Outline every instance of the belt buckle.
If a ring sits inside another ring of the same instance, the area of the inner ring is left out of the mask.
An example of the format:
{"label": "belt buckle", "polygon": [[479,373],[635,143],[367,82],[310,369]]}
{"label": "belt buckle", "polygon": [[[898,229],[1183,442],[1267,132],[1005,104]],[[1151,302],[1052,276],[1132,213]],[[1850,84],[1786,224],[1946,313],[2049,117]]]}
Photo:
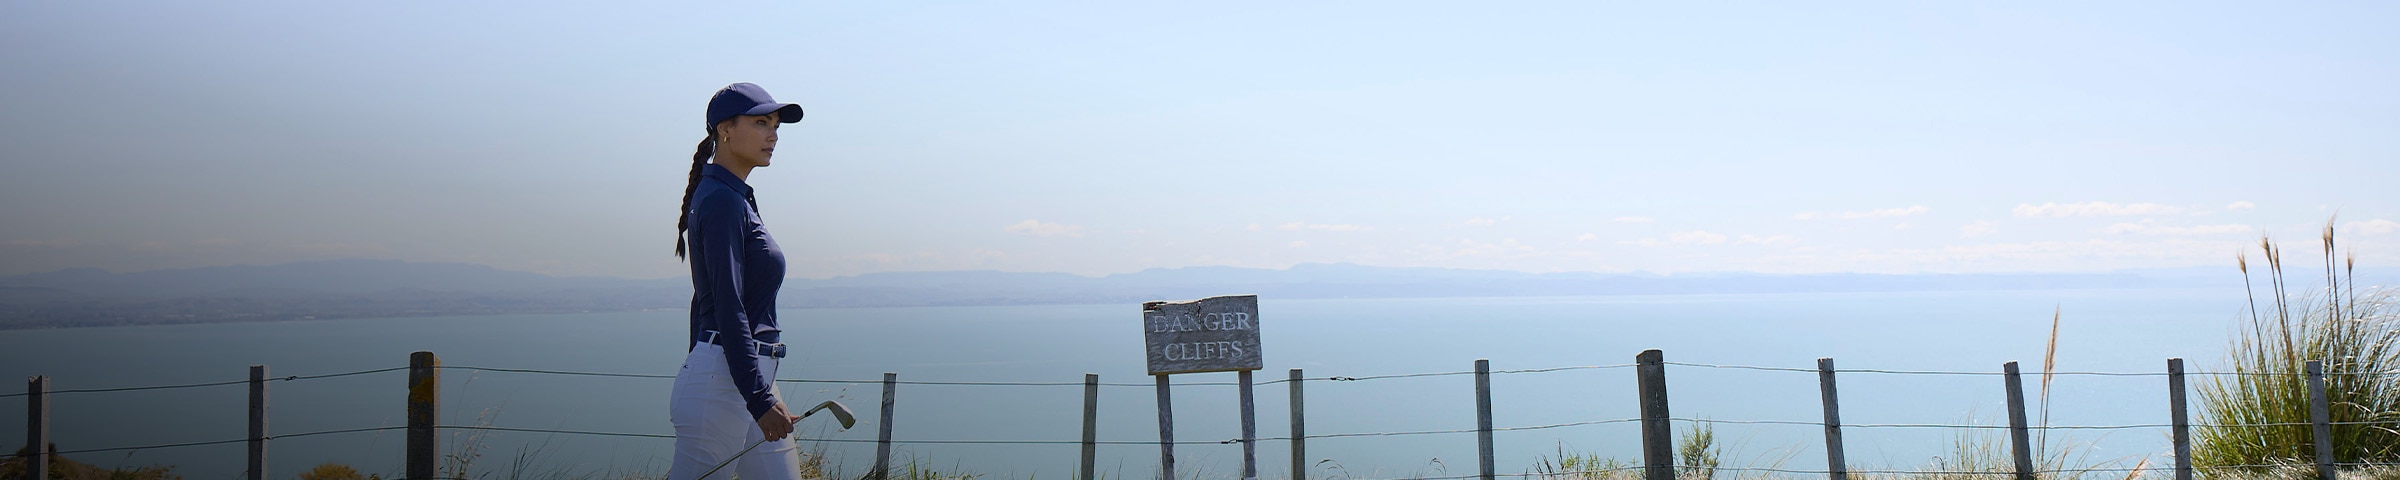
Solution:
{"label": "belt buckle", "polygon": [[775,358],[784,358],[787,354],[787,346],[782,344],[762,343],[756,344],[758,354]]}

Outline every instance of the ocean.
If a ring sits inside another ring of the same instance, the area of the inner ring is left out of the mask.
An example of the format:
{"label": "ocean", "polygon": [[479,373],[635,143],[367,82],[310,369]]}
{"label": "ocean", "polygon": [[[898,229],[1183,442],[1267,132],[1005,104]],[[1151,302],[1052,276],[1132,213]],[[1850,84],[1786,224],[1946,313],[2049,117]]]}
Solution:
{"label": "ocean", "polygon": [[[1822,428],[1757,421],[1817,422],[1822,411],[1815,372],[1705,366],[1813,369],[1821,356],[1846,369],[1998,373],[2006,361],[2022,363],[2029,391],[2051,425],[2105,426],[2167,423],[2167,385],[2164,376],[2059,375],[2041,403],[2039,377],[2055,311],[2059,313],[2056,369],[2068,372],[2159,373],[2169,357],[2186,358],[2191,371],[2218,371],[2246,306],[2242,291],[2221,288],[1878,293],[1371,299],[1259,299],[1265,383],[1303,368],[1308,434],[1349,434],[1306,441],[1309,476],[1361,478],[1475,474],[1476,434],[1442,433],[1476,426],[1473,361],[1486,358],[1499,371],[1596,366],[1492,376],[1494,423],[1503,429],[1637,418],[1634,356],[1647,348],[1664,351],[1672,416],[1710,422],[1729,466],[1823,470]],[[1103,386],[1098,415],[1101,441],[1157,441],[1157,398],[1144,369],[1139,304],[787,309],[780,313],[793,352],[782,372],[794,409],[835,398],[857,409],[861,423],[847,432],[813,419],[802,426],[808,437],[844,440],[809,444],[851,478],[872,464],[882,373],[906,382],[1034,383],[1039,385],[900,385],[894,410],[895,461],[992,478],[1068,478],[1079,464],[1084,373],[1099,374]],[[199,383],[245,379],[248,365],[268,365],[272,376],[330,374],[405,366],[410,351],[433,351],[446,366],[672,375],[686,352],[684,311],[366,319],[0,331],[0,373],[11,379],[48,374],[53,390]],[[665,409],[671,380],[457,370],[442,372],[442,424],[670,435]],[[53,395],[52,439],[63,450],[229,440],[246,436],[246,387],[236,386]],[[1839,376],[1845,424],[2006,425],[2002,377],[1851,372]],[[474,472],[507,479],[512,461],[526,457],[535,472],[664,473],[673,440],[541,433],[449,431],[444,449],[471,459]],[[270,432],[279,434],[404,425],[405,371],[270,383]],[[1241,471],[1240,435],[1235,373],[1172,376],[1176,439],[1209,442],[1176,446],[1180,477],[1233,478]],[[1494,436],[1500,473],[1523,473],[1566,452],[1639,462],[1640,433],[1634,422],[1502,431]],[[278,439],[269,443],[270,473],[281,479],[330,461],[395,478],[401,470],[403,431],[393,430]],[[1912,469],[1934,463],[1962,435],[2003,442],[2004,432],[1982,429],[1869,427],[1845,430],[1847,456],[1854,469]],[[236,443],[69,455],[102,466],[170,465],[191,479],[240,478],[245,445]],[[2166,428],[2052,430],[2044,441],[2094,462],[2170,461]],[[1153,476],[1160,457],[1156,445],[1101,445],[1097,470],[1111,479]],[[1289,385],[1269,384],[1255,388],[1258,436],[1288,436]],[[1261,478],[1289,478],[1290,441],[1257,444]],[[21,446],[25,415],[0,414],[0,446]],[[24,397],[0,398],[0,411],[23,412]],[[904,443],[982,440],[1036,441],[1040,444]]]}

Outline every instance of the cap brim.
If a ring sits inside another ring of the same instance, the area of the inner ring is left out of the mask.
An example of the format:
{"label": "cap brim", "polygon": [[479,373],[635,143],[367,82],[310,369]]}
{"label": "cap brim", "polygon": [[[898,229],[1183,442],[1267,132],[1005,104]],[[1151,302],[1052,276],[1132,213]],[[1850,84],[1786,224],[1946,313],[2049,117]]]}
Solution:
{"label": "cap brim", "polygon": [[757,105],[742,114],[749,116],[761,116],[770,113],[779,113],[779,122],[784,123],[793,123],[801,121],[804,114],[803,108],[796,104],[770,104]]}

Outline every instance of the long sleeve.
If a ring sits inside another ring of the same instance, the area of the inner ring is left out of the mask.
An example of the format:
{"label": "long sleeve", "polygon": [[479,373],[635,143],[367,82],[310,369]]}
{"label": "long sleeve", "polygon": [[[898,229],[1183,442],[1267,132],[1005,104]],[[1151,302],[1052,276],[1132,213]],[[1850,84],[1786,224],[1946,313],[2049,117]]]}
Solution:
{"label": "long sleeve", "polygon": [[709,293],[705,300],[706,318],[699,319],[706,328],[719,332],[716,343],[723,347],[730,377],[741,395],[752,418],[763,416],[777,403],[771,391],[771,379],[764,378],[758,359],[746,348],[753,343],[754,326],[745,302],[744,271],[752,229],[747,202],[736,194],[716,194],[695,201],[690,233],[690,256],[697,285],[705,286]]}

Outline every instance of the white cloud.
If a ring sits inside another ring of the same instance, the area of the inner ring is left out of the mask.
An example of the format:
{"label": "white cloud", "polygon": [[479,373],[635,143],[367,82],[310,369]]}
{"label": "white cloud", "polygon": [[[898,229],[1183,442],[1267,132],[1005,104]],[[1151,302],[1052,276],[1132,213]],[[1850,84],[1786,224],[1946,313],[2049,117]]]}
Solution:
{"label": "white cloud", "polygon": [[1797,239],[1789,235],[1759,236],[1746,234],[1741,236],[1735,243],[1735,245],[1780,245],[1796,243]]}
{"label": "white cloud", "polygon": [[1997,222],[1989,220],[1980,220],[1971,223],[1960,228],[1960,238],[1972,238],[1986,236],[1998,233]]}
{"label": "white cloud", "polygon": [[1278,227],[1279,230],[1288,231],[1298,231],[1302,230],[1317,231],[1350,232],[1369,231],[1371,227],[1352,224],[1313,224],[1301,222],[1288,222]]}
{"label": "white cloud", "polygon": [[1483,217],[1471,218],[1464,221],[1464,225],[1473,226],[1489,226],[1498,224],[1513,217],[1505,216],[1498,218],[1493,218]]}
{"label": "white cloud", "polygon": [[2370,221],[2354,221],[2343,224],[2343,228],[2354,234],[2377,235],[2400,232],[2400,222],[2386,219],[2378,219]]}
{"label": "white cloud", "polygon": [[2018,243],[1960,245],[1875,251],[1859,250],[1832,259],[1856,271],[1875,270],[1869,265],[1879,265],[1893,271],[1935,271],[2016,270],[2088,271],[2154,265],[2199,262],[2223,262],[2224,252],[2242,245],[2244,241],[2173,239],[2133,242],[2099,239],[2079,241],[2042,241]]}
{"label": "white cloud", "polygon": [[2045,203],[2041,205],[2021,204],[2013,209],[2013,215],[2020,217],[2055,217],[2100,216],[2170,215],[2182,212],[2182,208],[2153,203],[2120,204],[2107,202],[2063,203]]}
{"label": "white cloud", "polygon": [[2253,203],[2246,201],[2235,201],[2225,207],[2226,210],[2231,211],[2250,210],[2256,207]]}
{"label": "white cloud", "polygon": [[1304,248],[1309,246],[1311,244],[1309,242],[1302,240],[1300,241],[1294,241],[1289,243],[1287,247],[1294,248]]}
{"label": "white cloud", "polygon": [[1931,208],[1921,205],[1906,207],[1877,209],[1865,211],[1838,212],[1834,213],[1810,212],[1795,214],[1792,218],[1800,220],[1813,220],[1826,218],[1850,220],[1872,218],[1901,217],[1929,213]]}
{"label": "white cloud", "polygon": [[1669,241],[1680,244],[1696,244],[1709,245],[1726,243],[1728,236],[1705,231],[1694,231],[1680,232],[1669,235]]}
{"label": "white cloud", "polygon": [[[1618,244],[1648,247],[1710,245],[1787,245],[1797,243],[1798,239],[1790,235],[1776,235],[1766,236],[1746,234],[1737,237],[1706,231],[1695,230],[1674,233],[1663,239],[1657,238],[1646,238],[1635,240],[1617,242]],[[1586,234],[1577,240],[1597,239],[1596,235]]]}
{"label": "white cloud", "polygon": [[2159,225],[2149,222],[2140,223],[2118,223],[2102,229],[2102,233],[2113,234],[2170,235],[2179,236],[2214,235],[2255,232],[2255,228],[2243,225],[2231,224],[2188,226],[2173,226]]}
{"label": "white cloud", "polygon": [[1458,258],[1485,257],[1516,257],[1537,256],[1543,254],[1540,250],[1528,245],[1523,244],[1512,238],[1505,238],[1498,242],[1480,242],[1470,239],[1463,239],[1457,242],[1456,246],[1443,253],[1449,257]]}
{"label": "white cloud", "polygon": [[1597,240],[1599,237],[1595,234],[1587,233],[1575,237],[1576,242],[1587,242]]}
{"label": "white cloud", "polygon": [[1015,234],[1042,237],[1063,236],[1077,238],[1087,235],[1087,229],[1079,225],[1068,225],[1051,222],[1043,222],[1029,219],[1018,223],[1004,227],[1004,231]]}
{"label": "white cloud", "polygon": [[1620,223],[1650,223],[1655,220],[1651,218],[1642,216],[1626,216],[1613,218],[1612,221]]}

